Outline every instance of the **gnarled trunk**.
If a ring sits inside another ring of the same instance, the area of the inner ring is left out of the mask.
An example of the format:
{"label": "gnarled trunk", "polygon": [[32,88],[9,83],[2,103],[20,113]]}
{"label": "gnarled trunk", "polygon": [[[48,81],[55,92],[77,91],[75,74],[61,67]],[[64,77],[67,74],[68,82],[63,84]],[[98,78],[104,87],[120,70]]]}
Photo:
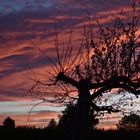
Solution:
{"label": "gnarled trunk", "polygon": [[90,93],[87,87],[86,83],[82,83],[80,87],[79,88],[79,96],[77,110],[78,108],[77,113],[77,124],[76,129],[77,127],[77,139],[86,139],[87,137],[88,130],[89,126],[89,119],[90,103]]}

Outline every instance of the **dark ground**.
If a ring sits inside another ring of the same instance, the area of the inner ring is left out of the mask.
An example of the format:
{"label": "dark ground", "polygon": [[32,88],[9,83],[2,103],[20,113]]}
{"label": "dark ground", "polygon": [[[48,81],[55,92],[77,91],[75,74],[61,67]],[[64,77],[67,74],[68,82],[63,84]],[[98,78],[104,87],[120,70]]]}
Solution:
{"label": "dark ground", "polygon": [[[43,128],[25,127],[9,128],[0,127],[0,140],[74,140],[73,136],[70,130],[65,128],[66,129],[57,128],[59,127],[51,128]],[[89,131],[89,135],[87,139],[85,140],[129,140],[140,140],[140,131],[135,131],[117,130],[99,130],[95,129]]]}

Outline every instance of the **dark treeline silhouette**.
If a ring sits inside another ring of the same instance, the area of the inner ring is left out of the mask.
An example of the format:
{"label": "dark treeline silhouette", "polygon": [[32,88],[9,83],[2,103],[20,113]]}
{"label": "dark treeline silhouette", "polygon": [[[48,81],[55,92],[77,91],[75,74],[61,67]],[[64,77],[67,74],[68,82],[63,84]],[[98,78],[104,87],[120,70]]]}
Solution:
{"label": "dark treeline silhouette", "polygon": [[[2,126],[0,126],[0,139],[7,140],[74,140],[74,138],[70,130],[65,128],[55,127],[56,128],[49,127],[43,128],[27,127],[29,126],[10,128],[6,128]],[[106,130],[94,129],[90,129],[88,133],[87,139],[85,140],[101,140],[105,139],[110,140],[128,140],[132,139],[139,140],[140,136],[140,131],[134,130]],[[82,138],[81,140],[83,140]]]}
{"label": "dark treeline silhouette", "polygon": [[[15,121],[9,117],[8,117],[3,121],[3,125],[1,126],[0,127],[0,138],[2,138],[5,140],[31,140],[74,140],[74,135],[75,137],[76,129],[75,131],[74,129],[75,133],[73,133],[75,118],[74,119],[75,113],[74,114],[76,105],[70,103],[67,107],[63,112],[58,123],[53,119],[51,119],[47,127],[41,128],[32,127],[28,126],[19,126],[15,127]],[[95,128],[95,126],[98,122],[98,120],[94,119],[93,127],[90,127],[90,129],[88,129],[88,132],[86,140],[100,140],[104,139],[111,140],[124,140],[132,139],[139,140],[140,136],[140,116],[136,114],[131,114],[127,116],[125,115],[124,115],[117,125],[117,129],[107,130]],[[85,139],[80,139],[83,140]]]}

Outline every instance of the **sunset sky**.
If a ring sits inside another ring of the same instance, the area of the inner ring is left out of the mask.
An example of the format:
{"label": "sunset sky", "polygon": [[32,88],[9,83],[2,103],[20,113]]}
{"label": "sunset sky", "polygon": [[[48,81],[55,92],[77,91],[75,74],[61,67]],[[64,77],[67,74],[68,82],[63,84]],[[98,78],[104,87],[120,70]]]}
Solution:
{"label": "sunset sky", "polygon": [[[4,118],[9,116],[16,120],[16,125],[28,125],[47,126],[48,121],[52,118],[58,119],[58,114],[65,108],[63,107],[50,106],[47,102],[46,104],[42,104],[34,108],[30,116],[30,121],[27,123],[29,112],[32,106],[40,101],[25,96],[25,94],[32,84],[32,81],[28,78],[33,76],[31,69],[38,72],[44,72],[48,67],[48,63],[44,57],[35,47],[34,43],[47,53],[53,60],[54,55],[55,55],[53,46],[54,42],[53,41],[54,23],[56,23],[63,39],[65,40],[66,36],[72,28],[75,31],[74,38],[78,45],[79,38],[83,24],[87,22],[88,12],[92,15],[93,22],[98,19],[104,26],[112,21],[112,17],[116,16],[121,10],[125,11],[129,11],[133,0],[0,0],[0,124],[2,124]],[[115,124],[118,117],[114,116],[110,116],[111,121],[107,120],[108,121],[101,124],[106,127],[111,127],[111,125]],[[96,24],[94,29],[96,30]]]}

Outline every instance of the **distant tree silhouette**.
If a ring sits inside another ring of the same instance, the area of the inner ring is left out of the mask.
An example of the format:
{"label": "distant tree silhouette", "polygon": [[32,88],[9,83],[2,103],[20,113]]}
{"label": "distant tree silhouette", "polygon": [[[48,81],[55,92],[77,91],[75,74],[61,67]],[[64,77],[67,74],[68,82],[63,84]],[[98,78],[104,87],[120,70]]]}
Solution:
{"label": "distant tree silhouette", "polygon": [[[77,138],[79,139],[86,138],[89,125],[89,117],[91,113],[98,115],[105,113],[124,111],[122,108],[125,104],[122,96],[119,102],[115,103],[115,101],[103,100],[106,95],[108,95],[103,93],[113,93],[114,90],[119,95],[126,93],[133,93],[137,98],[140,93],[140,42],[138,33],[139,23],[139,16],[136,11],[136,6],[134,3],[133,7],[133,11],[129,13],[130,18],[126,20],[128,21],[122,19],[122,13],[115,19],[111,26],[103,28],[99,22],[97,22],[99,31],[98,29],[97,35],[92,29],[92,23],[89,17],[89,26],[84,26],[84,30],[83,37],[81,41],[81,45],[79,48],[76,46],[72,43],[72,33],[71,31],[67,46],[59,48],[63,43],[58,41],[58,32],[56,27],[56,32],[54,37],[55,41],[56,57],[52,60],[43,50],[39,49],[41,53],[45,56],[50,63],[50,67],[53,71],[48,71],[48,76],[45,72],[43,80],[37,79],[37,75],[33,72],[34,76],[34,84],[29,91],[31,96],[37,98],[42,99],[42,102],[61,103],[66,103],[71,101],[77,101],[77,121],[75,124],[77,128]],[[45,77],[49,77],[46,80]],[[45,93],[47,96],[46,98]]]}
{"label": "distant tree silhouette", "polygon": [[64,127],[73,128],[74,127],[76,119],[76,115],[77,111],[76,106],[72,103],[68,103],[70,104],[66,105],[66,107],[64,111],[62,111],[62,115],[59,115],[59,119],[60,117],[58,125],[60,127],[66,128]]}
{"label": "distant tree silhouette", "polygon": [[132,130],[140,130],[140,116],[136,114],[131,114],[127,116],[126,114],[122,119],[121,119],[117,125],[118,130],[119,129]]}
{"label": "distant tree silhouette", "polygon": [[57,126],[57,122],[53,119],[52,119],[49,121],[48,128],[55,128]]}
{"label": "distant tree silhouette", "polygon": [[15,128],[15,121],[9,117],[8,117],[4,120],[3,125],[5,128]]}

